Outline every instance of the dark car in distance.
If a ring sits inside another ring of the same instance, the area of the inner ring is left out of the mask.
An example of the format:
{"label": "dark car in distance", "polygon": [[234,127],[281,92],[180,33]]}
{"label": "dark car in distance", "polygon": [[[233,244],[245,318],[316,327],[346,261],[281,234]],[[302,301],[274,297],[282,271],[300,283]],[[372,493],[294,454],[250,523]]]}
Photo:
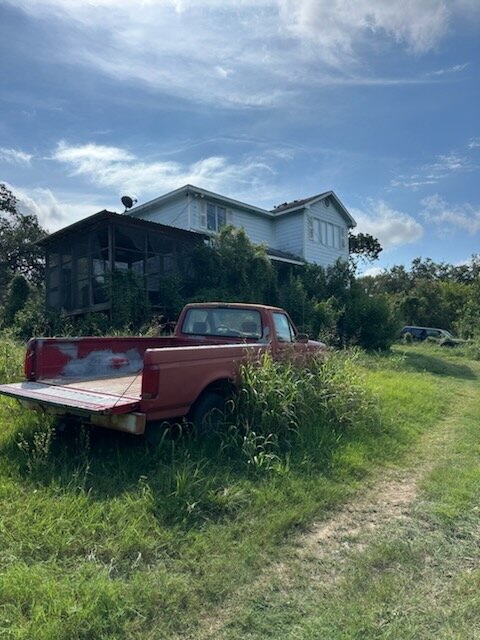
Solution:
{"label": "dark car in distance", "polygon": [[404,326],[399,333],[402,338],[408,334],[410,334],[413,340],[423,341],[428,338],[436,342],[442,346],[453,346],[463,344],[465,341],[455,337],[448,331],[443,329],[437,328],[417,326]]}

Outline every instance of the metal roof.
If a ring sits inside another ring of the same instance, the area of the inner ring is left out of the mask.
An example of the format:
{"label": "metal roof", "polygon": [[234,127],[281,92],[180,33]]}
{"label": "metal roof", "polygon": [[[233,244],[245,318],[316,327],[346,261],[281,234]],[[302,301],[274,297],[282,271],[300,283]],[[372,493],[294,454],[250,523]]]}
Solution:
{"label": "metal roof", "polygon": [[132,225],[132,226],[154,230],[185,237],[203,237],[207,239],[208,235],[203,233],[190,231],[171,226],[134,217],[124,214],[103,210],[65,227],[51,234],[37,243],[42,246],[50,243],[62,237],[73,233],[77,233],[97,224],[108,221],[114,221],[123,224]]}

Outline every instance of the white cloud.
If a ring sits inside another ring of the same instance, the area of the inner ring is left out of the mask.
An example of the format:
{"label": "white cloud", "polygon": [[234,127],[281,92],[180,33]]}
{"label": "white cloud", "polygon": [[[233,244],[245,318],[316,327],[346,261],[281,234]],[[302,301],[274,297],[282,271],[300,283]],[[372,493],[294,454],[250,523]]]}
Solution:
{"label": "white cloud", "polygon": [[272,176],[273,171],[266,163],[247,157],[241,162],[230,163],[225,157],[212,156],[187,165],[175,161],[141,160],[131,153],[121,148],[98,145],[92,143],[76,146],[72,146],[60,141],[52,157],[69,168],[73,175],[80,175],[85,177],[95,185],[115,189],[120,193],[128,193],[140,198],[156,196],[165,191],[173,190],[185,184],[199,184],[204,188],[216,191],[225,191],[238,197],[250,194]]}
{"label": "white cloud", "polygon": [[352,57],[357,44],[368,36],[372,37],[377,34],[389,36],[398,42],[406,44],[408,48],[417,53],[424,52],[433,48],[446,32],[452,13],[443,0],[405,0],[401,1],[388,0],[357,0],[353,2],[346,0],[279,0],[283,22],[288,22],[292,31],[302,36],[307,36],[315,40],[334,64],[340,56]]}
{"label": "white cloud", "polygon": [[41,225],[50,232],[52,232],[105,208],[100,198],[96,200],[90,196],[86,197],[84,195],[70,194],[65,197],[58,198],[50,189],[40,188],[26,189],[5,183],[7,187],[14,194],[18,201],[18,209],[24,215],[33,214],[37,216]]}
{"label": "white cloud", "polygon": [[469,140],[468,147],[469,149],[473,149],[480,148],[480,137],[474,137]]}
{"label": "white cloud", "polygon": [[446,172],[452,172],[469,171],[473,168],[471,161],[467,158],[456,153],[453,152],[448,154],[440,155],[435,163],[426,166],[427,171],[431,171],[435,175],[441,176]]}
{"label": "white cloud", "polygon": [[421,186],[429,185],[438,184],[439,178],[431,175],[428,177],[423,177],[417,174],[414,174],[409,176],[399,176],[391,181],[390,186],[394,188],[403,188],[411,189],[416,192]]}
{"label": "white cloud", "polygon": [[[435,161],[418,168],[415,173],[408,175],[399,175],[391,181],[390,186],[394,188],[405,188],[417,191],[420,187],[428,185],[434,185],[456,173],[469,172],[473,171],[478,168],[469,158],[456,152],[451,152],[446,154],[442,154],[436,157]],[[471,143],[477,139],[472,139],[468,147],[472,148]]]}
{"label": "white cloud", "polygon": [[378,239],[384,249],[388,249],[406,244],[417,242],[423,235],[423,226],[411,216],[403,212],[393,209],[383,201],[375,201],[371,200],[369,203],[368,212],[356,209],[351,209],[352,214],[357,222],[357,231],[370,234]]}
{"label": "white cloud", "polygon": [[[259,107],[276,103],[307,87],[340,84],[368,85],[431,82],[432,78],[378,77],[368,65],[380,47],[399,46],[417,55],[435,48],[447,32],[454,18],[471,11],[467,0],[305,0],[142,0],[98,0],[94,3],[75,0],[5,0],[37,19],[48,21],[49,32],[55,31],[55,46],[49,55],[70,63],[87,65],[122,82],[129,83],[133,92],[136,83],[189,100],[224,106]],[[464,65],[456,65],[451,71],[459,71]],[[45,45],[41,55],[47,55]]]}
{"label": "white cloud", "polygon": [[425,75],[429,76],[443,76],[448,74],[457,73],[461,72],[469,66],[469,63],[462,63],[464,64],[459,64],[445,68],[436,70]]}
{"label": "white cloud", "polygon": [[8,163],[15,164],[22,164],[29,165],[33,156],[23,151],[10,148],[0,147],[0,161],[4,161]]}
{"label": "white cloud", "polygon": [[370,267],[361,273],[362,277],[363,276],[369,277],[367,276],[374,277],[379,276],[385,272],[385,268],[377,267],[373,266],[375,267]]}
{"label": "white cloud", "polygon": [[449,204],[441,195],[436,194],[423,199],[421,202],[424,208],[422,215],[425,220],[436,225],[440,232],[447,232],[455,227],[465,229],[469,234],[474,235],[480,231],[480,207],[475,207],[469,203],[465,203],[458,205]]}

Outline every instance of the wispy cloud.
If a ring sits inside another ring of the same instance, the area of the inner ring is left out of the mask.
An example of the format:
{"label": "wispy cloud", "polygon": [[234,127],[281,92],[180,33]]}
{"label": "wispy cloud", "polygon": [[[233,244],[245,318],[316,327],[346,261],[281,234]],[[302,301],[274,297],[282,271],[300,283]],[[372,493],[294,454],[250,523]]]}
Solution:
{"label": "wispy cloud", "polygon": [[480,230],[480,207],[476,207],[469,203],[452,205],[439,195],[436,194],[423,199],[421,203],[424,208],[422,212],[422,217],[427,221],[436,225],[439,232],[443,234],[448,232],[455,228],[465,229],[471,235],[477,234]]}
{"label": "wispy cloud", "polygon": [[478,168],[468,156],[455,152],[438,155],[432,163],[426,164],[416,170],[416,172],[408,175],[400,175],[393,179],[389,185],[393,188],[406,188],[415,191],[424,186],[437,184],[443,180],[455,174],[474,171]]}
{"label": "wispy cloud", "polygon": [[361,232],[370,234],[379,239],[380,243],[384,249],[389,249],[403,245],[416,242],[421,239],[423,232],[423,228],[421,224],[411,216],[401,211],[395,210],[382,200],[379,201],[369,200],[367,210],[351,209],[352,214],[355,218],[357,222],[357,230]]}
{"label": "wispy cloud", "polygon": [[288,99],[309,88],[336,85],[377,86],[439,81],[443,75],[460,71],[464,65],[457,65],[449,70],[440,70],[430,77],[384,77],[375,72],[372,48],[401,47],[409,53],[417,55],[430,51],[442,40],[455,17],[471,10],[464,0],[355,0],[194,0],[145,0],[137,4],[127,0],[98,0],[94,3],[64,0],[5,0],[38,20],[48,21],[49,31],[55,30],[55,44],[49,54],[69,63],[86,65],[122,82],[145,85],[152,89],[199,102],[246,108],[269,106]]}
{"label": "wispy cloud", "polygon": [[474,137],[469,140],[468,147],[470,149],[475,149],[480,148],[480,137]]}
{"label": "wispy cloud", "polygon": [[246,156],[240,161],[231,162],[227,158],[219,156],[211,156],[190,164],[185,164],[169,160],[158,160],[146,161],[139,158],[134,154],[122,148],[98,145],[92,143],[75,146],[61,141],[57,146],[52,158],[67,167],[73,175],[83,176],[96,186],[113,188],[122,193],[126,192],[139,198],[158,196],[162,192],[172,190],[184,184],[197,184],[207,189],[222,191],[234,196],[244,197],[269,182],[274,172],[272,168],[264,162]]}
{"label": "wispy cloud", "polygon": [[288,25],[291,31],[303,37],[307,36],[316,41],[322,47],[325,57],[333,64],[338,64],[340,58],[353,58],[356,46],[363,43],[365,37],[384,36],[392,38],[396,42],[403,43],[411,50],[416,53],[428,51],[445,35],[452,13],[443,0],[404,1],[358,0],[353,3],[347,0],[279,0],[281,13],[284,23]]}
{"label": "wispy cloud", "polygon": [[20,150],[10,148],[0,147],[0,161],[2,161],[13,164],[20,164],[29,165],[33,156],[27,153]]}
{"label": "wispy cloud", "polygon": [[461,72],[469,66],[469,63],[463,63],[440,69],[427,73],[426,76],[442,76],[454,74]]}
{"label": "wispy cloud", "polygon": [[425,169],[435,175],[442,177],[451,172],[471,171],[474,167],[470,159],[457,153],[453,152],[448,154],[439,155],[436,161],[430,165],[426,165]]}

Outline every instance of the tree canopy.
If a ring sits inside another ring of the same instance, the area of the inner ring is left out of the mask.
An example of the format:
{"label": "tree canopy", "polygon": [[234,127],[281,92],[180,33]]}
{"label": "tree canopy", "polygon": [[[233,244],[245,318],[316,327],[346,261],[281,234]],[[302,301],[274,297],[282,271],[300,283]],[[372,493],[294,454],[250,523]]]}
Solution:
{"label": "tree canopy", "polygon": [[22,275],[33,284],[38,285],[43,282],[44,274],[44,262],[42,249],[35,243],[44,238],[47,234],[40,224],[35,214],[25,214],[20,212],[18,200],[12,192],[4,183],[0,183],[0,293],[5,291],[11,279],[16,275]]}
{"label": "tree canopy", "polygon": [[354,234],[350,232],[349,237],[349,251],[352,259],[360,258],[366,262],[372,262],[378,259],[379,256],[383,249],[377,238],[369,234],[361,233]]}

